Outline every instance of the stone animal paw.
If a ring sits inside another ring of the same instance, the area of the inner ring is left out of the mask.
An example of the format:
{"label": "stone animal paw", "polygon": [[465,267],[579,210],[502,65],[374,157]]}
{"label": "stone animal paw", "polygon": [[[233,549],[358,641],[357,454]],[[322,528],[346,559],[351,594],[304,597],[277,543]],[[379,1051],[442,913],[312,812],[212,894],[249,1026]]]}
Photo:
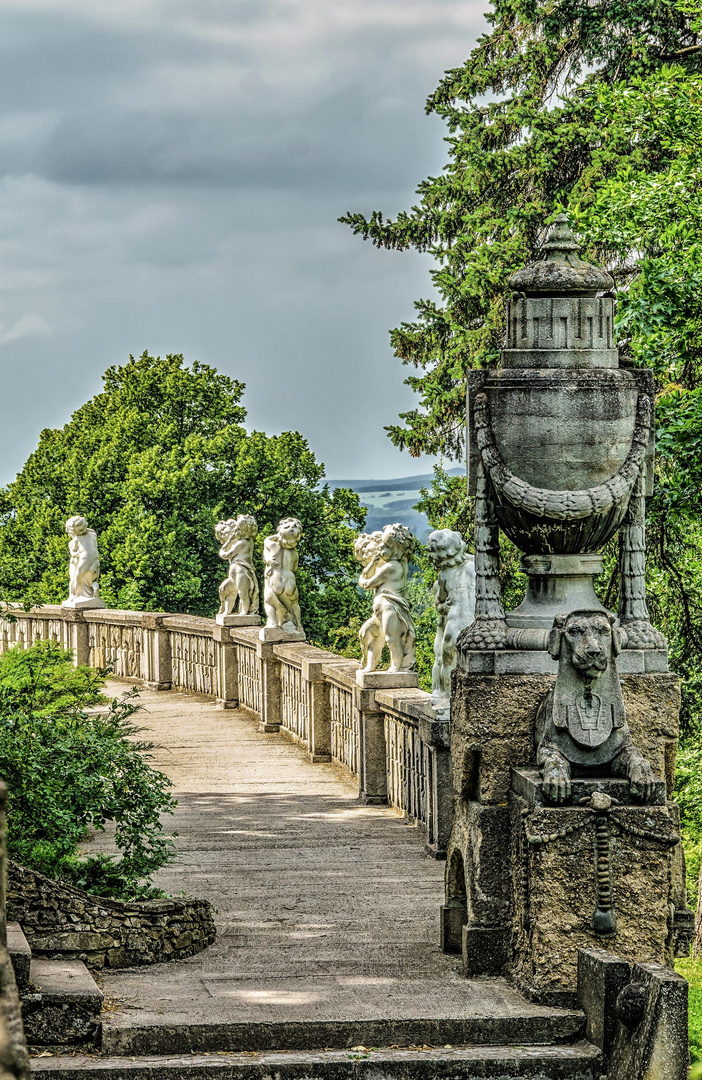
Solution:
{"label": "stone animal paw", "polygon": [[655,778],[651,766],[645,759],[631,761],[628,770],[628,776],[631,795],[635,798],[643,802],[649,802],[653,795],[653,789]]}
{"label": "stone animal paw", "polygon": [[564,769],[559,767],[554,767],[543,771],[543,794],[547,801],[557,803],[563,803],[571,796],[571,785],[569,773]]}

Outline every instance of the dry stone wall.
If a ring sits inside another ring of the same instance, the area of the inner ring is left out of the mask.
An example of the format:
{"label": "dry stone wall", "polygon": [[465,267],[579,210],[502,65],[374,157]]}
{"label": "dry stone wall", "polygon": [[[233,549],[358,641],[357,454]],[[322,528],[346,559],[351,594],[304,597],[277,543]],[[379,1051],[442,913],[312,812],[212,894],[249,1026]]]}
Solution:
{"label": "dry stone wall", "polygon": [[175,899],[127,902],[92,896],[80,890],[8,861],[8,919],[19,922],[35,956],[50,958],[79,959],[92,968],[116,968],[182,959],[199,952],[214,941],[216,933],[210,902],[199,899]]}

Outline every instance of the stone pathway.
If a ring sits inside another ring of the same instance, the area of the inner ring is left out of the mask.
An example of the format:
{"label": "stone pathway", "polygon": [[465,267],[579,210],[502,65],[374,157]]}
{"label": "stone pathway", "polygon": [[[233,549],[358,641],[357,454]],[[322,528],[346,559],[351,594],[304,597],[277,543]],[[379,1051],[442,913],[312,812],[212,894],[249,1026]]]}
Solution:
{"label": "stone pathway", "polygon": [[[552,1021],[561,1011],[530,1006],[502,979],[466,981],[459,975],[458,958],[444,955],[438,945],[439,907],[442,901],[444,864],[426,856],[418,832],[389,808],[361,806],[351,783],[333,765],[311,764],[304,750],[281,735],[259,734],[257,721],[241,711],[219,711],[211,703],[185,694],[142,692],[141,725],[158,746],[153,762],[173,780],[179,805],[173,820],[179,859],[157,875],[157,883],[172,895],[184,894],[208,898],[216,908],[217,940],[209,949],[183,962],[104,972],[99,980],[106,995],[119,1005],[105,1019],[103,1035],[113,1052],[168,1053],[169,1037],[179,1025],[304,1025],[394,1021],[397,1040],[402,1022],[422,1017],[429,1025],[442,1019],[507,1018]],[[136,1031],[163,1027],[164,1040],[139,1040]],[[89,845],[96,851],[109,842],[104,838]],[[117,694],[125,685],[113,680],[110,691]],[[440,1023],[433,1034],[448,1043]]]}

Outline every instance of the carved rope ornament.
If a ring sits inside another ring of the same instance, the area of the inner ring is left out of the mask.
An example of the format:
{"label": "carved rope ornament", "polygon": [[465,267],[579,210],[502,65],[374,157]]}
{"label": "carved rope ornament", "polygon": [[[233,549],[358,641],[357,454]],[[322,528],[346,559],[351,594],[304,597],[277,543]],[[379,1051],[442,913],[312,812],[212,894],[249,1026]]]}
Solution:
{"label": "carved rope ornament", "polygon": [[573,521],[607,513],[628,500],[641,471],[645,456],[652,419],[652,403],[649,396],[642,393],[638,394],[634,430],[631,446],[622,467],[608,480],[590,488],[573,491],[538,488],[515,476],[505,464],[497,447],[492,427],[487,395],[481,391],[474,399],[474,421],[481,458],[495,490],[499,496],[516,508],[521,508],[536,516],[558,520]]}
{"label": "carved rope ornament", "polygon": [[532,810],[525,808],[522,812],[527,843],[533,848],[541,848],[550,843],[567,837],[594,824],[595,830],[594,842],[595,868],[595,908],[592,915],[592,927],[597,936],[612,937],[616,934],[616,917],[613,901],[613,870],[611,858],[612,827],[639,840],[646,840],[656,845],[672,848],[681,842],[680,835],[675,830],[666,835],[658,833],[651,829],[632,826],[617,814],[616,806],[617,800],[601,792],[596,792],[589,798],[584,798],[579,801],[588,812],[584,819],[548,834],[530,833],[528,821]]}

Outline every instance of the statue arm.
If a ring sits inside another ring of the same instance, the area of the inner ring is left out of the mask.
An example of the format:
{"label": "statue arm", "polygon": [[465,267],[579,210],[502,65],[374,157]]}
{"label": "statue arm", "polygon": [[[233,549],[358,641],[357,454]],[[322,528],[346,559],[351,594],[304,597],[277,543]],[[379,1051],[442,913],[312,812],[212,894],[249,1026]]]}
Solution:
{"label": "statue arm", "polygon": [[366,570],[358,581],[362,588],[367,589],[376,588],[392,579],[393,575],[393,568],[391,562],[385,562],[368,578]]}

